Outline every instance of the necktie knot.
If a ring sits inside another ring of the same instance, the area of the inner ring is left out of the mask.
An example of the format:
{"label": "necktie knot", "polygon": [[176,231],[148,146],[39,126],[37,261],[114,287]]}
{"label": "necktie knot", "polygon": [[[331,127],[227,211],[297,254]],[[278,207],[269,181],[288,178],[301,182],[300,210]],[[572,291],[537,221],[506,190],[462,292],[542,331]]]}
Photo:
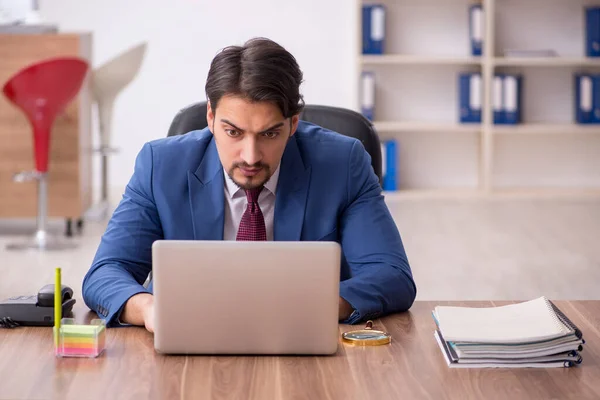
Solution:
{"label": "necktie knot", "polygon": [[259,196],[263,188],[262,185],[261,187],[252,189],[245,190],[248,203],[257,203],[258,201]]}

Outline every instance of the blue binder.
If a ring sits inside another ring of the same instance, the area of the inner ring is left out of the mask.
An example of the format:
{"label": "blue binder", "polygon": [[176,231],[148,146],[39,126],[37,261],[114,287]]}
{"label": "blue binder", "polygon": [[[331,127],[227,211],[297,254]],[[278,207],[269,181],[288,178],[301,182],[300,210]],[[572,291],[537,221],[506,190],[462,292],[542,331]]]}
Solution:
{"label": "blue binder", "polygon": [[592,105],[593,109],[591,119],[591,123],[596,124],[600,124],[600,75],[592,75],[592,86],[593,100]]}
{"label": "blue binder", "polygon": [[368,71],[364,71],[361,75],[361,83],[360,100],[361,112],[365,117],[371,121],[373,121],[375,117],[375,76],[373,72]]}
{"label": "blue binder", "polygon": [[575,74],[575,99],[574,103],[575,109],[575,118],[577,123],[584,124],[589,124],[593,122],[594,110],[594,105],[596,102],[597,94],[595,93],[600,92],[594,76],[587,74]]}
{"label": "blue binder", "polygon": [[600,7],[586,7],[585,11],[586,13],[586,55],[589,57],[600,57]]}
{"label": "blue binder", "polygon": [[461,123],[481,123],[482,95],[482,83],[481,74],[477,73],[464,73],[459,75],[459,119]]}
{"label": "blue binder", "polygon": [[381,4],[375,4],[373,5],[364,5],[362,8],[362,50],[363,54],[384,54],[385,36],[385,17],[386,13],[385,6]]}
{"label": "blue binder", "polygon": [[505,75],[503,79],[503,101],[504,123],[512,125],[521,123],[522,99],[522,77],[519,75]]}
{"label": "blue binder", "polygon": [[484,36],[484,15],[483,6],[480,4],[475,4],[469,7],[469,30],[471,50],[471,54],[474,56],[481,56],[483,52]]}
{"label": "blue binder", "polygon": [[504,75],[496,74],[494,77],[492,89],[493,91],[493,114],[494,124],[505,124],[505,114],[503,106],[503,83]]}
{"label": "blue binder", "polygon": [[385,177],[387,173],[386,147],[385,141],[381,141],[380,144],[381,151],[382,171],[382,188],[384,185],[385,181]]}
{"label": "blue binder", "polygon": [[392,191],[397,190],[398,186],[397,167],[397,150],[398,152],[396,140],[387,140],[384,142],[385,146],[385,163],[386,161],[385,170],[386,172],[383,178],[383,190],[388,191]]}

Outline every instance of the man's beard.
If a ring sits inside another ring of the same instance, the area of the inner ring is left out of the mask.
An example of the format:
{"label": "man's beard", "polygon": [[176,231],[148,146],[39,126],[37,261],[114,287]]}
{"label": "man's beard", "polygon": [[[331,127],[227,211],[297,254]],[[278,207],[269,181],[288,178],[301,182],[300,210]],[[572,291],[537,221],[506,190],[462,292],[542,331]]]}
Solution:
{"label": "man's beard", "polygon": [[[254,189],[262,186],[269,180],[272,175],[270,168],[267,164],[259,163],[252,165],[252,166],[244,162],[234,163],[232,167],[228,171],[228,175],[235,184],[242,189],[247,190]],[[256,176],[252,177],[246,177],[246,182],[240,182],[234,178],[234,173],[235,169],[241,167],[251,169],[261,168],[261,173],[265,173],[265,178],[261,181],[254,181],[256,178]]]}

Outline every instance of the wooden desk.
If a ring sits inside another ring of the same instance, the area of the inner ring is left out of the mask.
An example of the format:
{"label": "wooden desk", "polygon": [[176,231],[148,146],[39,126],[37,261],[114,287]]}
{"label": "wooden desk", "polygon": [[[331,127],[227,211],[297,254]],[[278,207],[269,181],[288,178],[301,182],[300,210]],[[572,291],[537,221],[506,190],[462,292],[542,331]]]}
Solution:
{"label": "wooden desk", "polygon": [[[451,302],[416,302],[410,312],[384,318],[375,322],[393,335],[392,344],[380,347],[362,348],[340,344],[337,355],[328,357],[242,357],[162,356],[153,351],[153,336],[141,328],[116,328],[107,330],[107,351],[99,359],[56,359],[53,353],[52,329],[48,328],[22,328],[0,331],[0,378],[0,398],[21,399],[59,398],[63,399],[164,398],[186,398],[277,399],[296,398],[319,399],[484,399],[507,398],[512,399],[600,399],[600,301],[560,301],[556,304],[583,330],[586,343],[581,366],[569,369],[448,369],[433,336],[434,325],[430,313],[435,304],[486,305],[507,303],[476,302],[462,303]],[[93,315],[80,302],[76,308],[77,320],[91,319]],[[342,324],[340,331],[355,329]]]}
{"label": "wooden desk", "polygon": [[[91,123],[92,101],[90,78],[89,72],[80,91],[76,97],[56,119],[52,129],[48,179],[48,217],[80,218],[92,206],[92,127]],[[37,181],[18,183],[12,181],[14,174],[23,171],[32,171],[34,167],[33,134],[29,123],[23,112],[11,103],[4,95],[0,93],[0,218],[34,218],[37,214]],[[83,34],[60,34],[20,35],[0,34],[0,89],[10,77],[23,68],[33,63],[50,58],[72,56],[83,58],[91,64],[92,40],[91,33]]]}

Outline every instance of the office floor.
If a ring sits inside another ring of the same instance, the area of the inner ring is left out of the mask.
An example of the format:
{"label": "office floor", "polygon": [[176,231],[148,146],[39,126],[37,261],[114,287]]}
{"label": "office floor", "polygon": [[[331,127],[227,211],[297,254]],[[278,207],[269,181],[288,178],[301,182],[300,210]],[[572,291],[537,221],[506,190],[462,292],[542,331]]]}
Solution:
{"label": "office floor", "polygon": [[[402,235],[418,288],[418,300],[504,299],[511,300],[528,299],[543,295],[555,299],[600,299],[600,202],[596,199],[564,199],[550,200],[498,199],[410,199],[389,201],[389,206]],[[75,250],[43,253],[6,251],[5,245],[34,229],[34,222],[0,220],[0,270],[3,274],[0,284],[0,299],[15,294],[11,283],[28,281],[32,294],[43,284],[52,282],[54,268],[60,266],[63,270],[63,281],[80,293],[82,278],[89,267],[107,222],[87,222],[83,236],[74,239],[80,246]],[[51,230],[58,233],[64,232],[64,221],[56,220],[51,223]]]}

